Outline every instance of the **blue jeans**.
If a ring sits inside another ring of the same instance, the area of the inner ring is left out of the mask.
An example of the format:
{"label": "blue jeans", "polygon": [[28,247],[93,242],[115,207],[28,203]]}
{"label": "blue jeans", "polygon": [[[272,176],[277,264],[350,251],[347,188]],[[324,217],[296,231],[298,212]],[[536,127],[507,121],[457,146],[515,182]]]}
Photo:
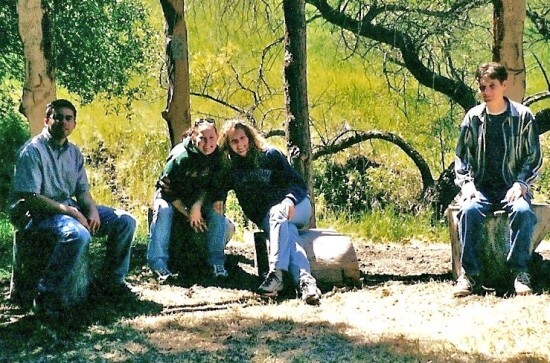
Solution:
{"label": "blue jeans", "polygon": [[518,272],[527,271],[529,262],[531,257],[530,251],[533,228],[536,223],[536,218],[531,208],[530,200],[521,198],[512,203],[507,204],[503,206],[502,203],[491,203],[483,194],[479,192],[480,201],[468,201],[462,205],[458,215],[459,221],[459,236],[462,246],[462,266],[467,273],[474,276],[479,274],[481,268],[480,261],[481,248],[480,243],[482,236],[482,227],[487,214],[499,210],[504,210],[509,216],[510,239],[507,248],[507,264],[511,270]]}
{"label": "blue jeans", "polygon": [[[86,253],[92,237],[89,231],[74,218],[63,214],[56,214],[51,216],[33,220],[28,229],[34,233],[38,233],[45,238],[52,240],[54,248],[38,287],[38,292],[58,293],[63,287],[74,270],[77,263]],[[97,206],[100,220],[100,227],[96,236],[107,236],[106,254],[103,262],[102,275],[103,283],[116,285],[122,284],[129,269],[132,244],[136,227],[136,221],[128,212],[103,206]]]}
{"label": "blue jeans", "polygon": [[[154,270],[163,269],[168,269],[169,252],[169,248],[171,237],[171,231],[175,208],[167,201],[157,195],[154,200],[153,213],[153,217],[150,228],[150,232],[147,255],[148,264],[150,268]],[[225,261],[225,255],[224,251],[226,242],[232,237],[226,233],[230,222],[226,217],[216,212],[210,207],[203,207],[203,215],[207,224],[207,246],[209,253],[209,265],[224,265]]]}
{"label": "blue jeans", "polygon": [[276,269],[289,271],[295,283],[299,282],[301,276],[306,274],[310,276],[310,265],[305,251],[301,245],[301,239],[298,230],[308,223],[312,212],[312,207],[309,198],[305,198],[302,202],[295,206],[295,213],[292,220],[288,220],[286,212],[286,206],[281,203],[273,206],[262,222],[261,228],[269,237],[269,266],[271,271]]}

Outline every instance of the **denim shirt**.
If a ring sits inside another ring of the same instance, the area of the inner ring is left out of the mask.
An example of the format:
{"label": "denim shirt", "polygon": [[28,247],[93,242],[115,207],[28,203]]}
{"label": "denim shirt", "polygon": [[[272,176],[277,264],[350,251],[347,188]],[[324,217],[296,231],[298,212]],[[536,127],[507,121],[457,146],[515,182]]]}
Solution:
{"label": "denim shirt", "polygon": [[[529,195],[531,195],[531,185],[540,177],[542,158],[535,118],[529,108],[506,98],[507,105],[507,116],[502,125],[504,138],[504,160],[502,166],[502,176],[507,186],[511,187],[514,182],[518,182],[527,187]],[[483,179],[486,168],[486,123],[487,117],[486,104],[482,103],[468,111],[461,125],[460,134],[455,154],[455,184],[461,188],[466,182],[474,182],[476,188]]]}

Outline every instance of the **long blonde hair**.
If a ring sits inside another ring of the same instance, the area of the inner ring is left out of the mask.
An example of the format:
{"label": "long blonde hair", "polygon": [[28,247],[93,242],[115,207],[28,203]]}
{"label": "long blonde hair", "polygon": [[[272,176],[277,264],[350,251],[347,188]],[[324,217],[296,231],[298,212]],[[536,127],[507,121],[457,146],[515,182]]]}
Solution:
{"label": "long blonde hair", "polygon": [[249,141],[249,152],[250,156],[255,157],[259,153],[265,151],[268,146],[266,139],[260,134],[256,128],[243,119],[230,119],[223,124],[218,142],[220,148],[231,156],[235,155],[229,144],[229,139],[227,135],[228,131],[233,131],[239,129],[243,130]]}

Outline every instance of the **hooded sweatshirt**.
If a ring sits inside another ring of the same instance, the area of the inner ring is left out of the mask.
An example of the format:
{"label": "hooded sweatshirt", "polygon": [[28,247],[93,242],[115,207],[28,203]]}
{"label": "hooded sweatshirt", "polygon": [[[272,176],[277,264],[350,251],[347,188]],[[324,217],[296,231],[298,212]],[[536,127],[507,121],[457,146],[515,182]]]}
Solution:
{"label": "hooded sweatshirt", "polygon": [[213,189],[213,184],[222,168],[222,153],[217,149],[209,155],[203,155],[192,142],[192,138],[188,137],[172,149],[167,159],[167,162],[159,178],[159,180],[166,176],[169,178],[171,192],[169,193],[161,189],[157,180],[156,186],[160,191],[160,196],[169,202],[180,199],[186,207],[190,208],[199,198],[205,192],[208,201],[212,201],[214,193]]}

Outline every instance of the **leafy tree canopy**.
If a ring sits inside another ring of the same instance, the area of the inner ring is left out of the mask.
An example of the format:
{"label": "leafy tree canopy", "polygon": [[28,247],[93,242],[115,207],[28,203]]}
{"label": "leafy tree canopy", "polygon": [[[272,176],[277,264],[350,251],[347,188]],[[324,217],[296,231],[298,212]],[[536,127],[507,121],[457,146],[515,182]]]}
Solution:
{"label": "leafy tree canopy", "polygon": [[[154,55],[159,53],[154,45],[159,34],[151,27],[148,17],[148,8],[142,0],[122,0],[118,1],[104,0],[44,0],[43,5],[50,17],[52,34],[49,43],[53,48],[53,66],[56,72],[56,82],[71,92],[79,95],[84,103],[90,102],[99,94],[129,98],[135,97],[140,90],[136,75],[146,75],[154,64]],[[0,29],[5,30],[0,45],[0,77],[22,81],[24,76],[22,45],[18,30],[16,0],[0,0]],[[143,80],[148,77],[138,77]]]}

